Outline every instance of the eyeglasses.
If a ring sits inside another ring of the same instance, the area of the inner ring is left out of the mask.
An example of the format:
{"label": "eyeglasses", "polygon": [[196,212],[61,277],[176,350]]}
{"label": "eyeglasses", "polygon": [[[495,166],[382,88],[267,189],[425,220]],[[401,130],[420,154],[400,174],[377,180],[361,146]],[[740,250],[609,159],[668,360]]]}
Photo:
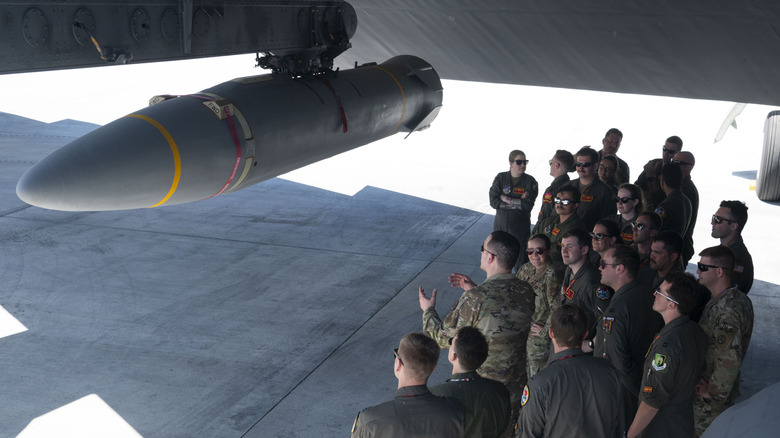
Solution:
{"label": "eyeglasses", "polygon": [[607,234],[601,233],[596,233],[592,232],[590,233],[589,233],[592,238],[593,239],[599,241],[603,240],[606,237],[614,237]]}
{"label": "eyeglasses", "polygon": [[482,244],[481,247],[480,252],[487,252],[495,257],[497,257],[497,255],[496,254],[489,251],[484,248],[484,244]]}
{"label": "eyeglasses", "polygon": [[705,272],[712,268],[730,269],[731,268],[719,266],[706,264],[700,262],[696,264],[700,272]]}
{"label": "eyeglasses", "polygon": [[659,295],[672,302],[678,305],[679,305],[679,302],[664,294],[660,291],[660,287],[658,287],[653,293]]}
{"label": "eyeglasses", "polygon": [[403,365],[403,362],[398,353],[398,348],[394,348],[393,351],[394,358],[397,358],[402,365]]}
{"label": "eyeglasses", "polygon": [[731,223],[737,223],[737,221],[727,219],[721,216],[715,215],[713,215],[712,218],[712,222],[716,224],[719,224],[723,222],[724,221]]}
{"label": "eyeglasses", "polygon": [[590,167],[594,165],[595,164],[590,162],[584,163],[578,162],[574,165],[578,168],[583,167],[587,168]]}
{"label": "eyeglasses", "polygon": [[664,146],[662,148],[663,153],[670,153],[674,154],[676,153],[680,151],[674,149],[668,148]]}
{"label": "eyeglasses", "polygon": [[551,159],[548,161],[549,165],[552,165],[554,161],[555,160]]}
{"label": "eyeglasses", "polygon": [[602,270],[605,269],[606,266],[616,266],[621,264],[619,263],[607,263],[603,261],[601,261],[601,263],[599,265]]}
{"label": "eyeglasses", "polygon": [[686,162],[684,161],[673,159],[671,161],[672,164],[678,164],[681,166],[686,165],[693,166],[693,163]]}
{"label": "eyeglasses", "polygon": [[566,199],[562,199],[557,197],[554,199],[555,204],[560,204],[564,206],[568,206],[568,205],[573,203],[576,201]]}
{"label": "eyeglasses", "polygon": [[620,203],[627,203],[632,200],[636,200],[638,198],[630,197],[615,197],[614,200],[615,202]]}
{"label": "eyeglasses", "polygon": [[518,165],[524,165],[528,163],[530,161],[528,160],[514,160],[514,163]]}
{"label": "eyeglasses", "polygon": [[543,254],[546,250],[545,248],[529,248],[527,249],[526,250],[526,254],[529,255],[535,254],[539,255]]}
{"label": "eyeglasses", "polygon": [[632,222],[631,225],[635,229],[640,231],[647,227],[649,226],[642,223],[634,222]]}

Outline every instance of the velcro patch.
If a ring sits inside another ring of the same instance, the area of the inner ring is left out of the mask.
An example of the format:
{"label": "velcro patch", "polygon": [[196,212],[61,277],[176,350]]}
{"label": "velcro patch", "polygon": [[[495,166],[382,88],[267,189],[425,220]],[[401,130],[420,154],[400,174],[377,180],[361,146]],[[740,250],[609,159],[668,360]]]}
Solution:
{"label": "velcro patch", "polygon": [[546,204],[551,204],[553,199],[553,195],[550,193],[545,193],[543,199],[543,203]]}
{"label": "velcro patch", "polygon": [[521,406],[525,406],[526,402],[527,403],[529,396],[529,389],[527,385],[526,385],[522,393],[521,402]]}
{"label": "velcro patch", "polygon": [[585,202],[592,202],[594,198],[592,195],[586,195],[582,194],[580,198],[580,201]]}
{"label": "velcro patch", "polygon": [[505,186],[502,191],[503,191],[503,193],[508,195],[511,191],[512,190],[511,186]]}
{"label": "velcro patch", "polygon": [[643,389],[643,392],[646,393],[652,393],[653,389],[653,388],[649,386],[645,386]]}
{"label": "velcro patch", "polygon": [[744,271],[744,266],[742,265],[735,265],[734,269],[733,271],[737,273],[743,273]]}
{"label": "velcro patch", "polygon": [[570,288],[566,288],[563,292],[566,297],[571,300],[572,299],[574,298],[575,292],[569,287]]}
{"label": "velcro patch", "polygon": [[657,371],[661,371],[667,368],[667,359],[665,355],[657,353],[654,358],[652,362],[652,367]]}
{"label": "velcro patch", "polygon": [[599,299],[604,300],[608,300],[610,297],[611,293],[610,289],[609,289],[605,287],[598,287],[596,290],[596,294]]}
{"label": "velcro patch", "polygon": [[517,194],[521,195],[525,193],[525,189],[523,188],[514,188],[513,190],[513,194]]}
{"label": "velcro patch", "polygon": [[602,327],[605,333],[609,334],[611,331],[612,327],[612,323],[613,323],[615,318],[613,317],[603,317],[602,320]]}
{"label": "velcro patch", "polygon": [[556,226],[556,227],[552,229],[551,234],[557,236],[559,234],[561,230]]}
{"label": "velcro patch", "polygon": [[667,215],[667,213],[664,207],[660,207],[660,206],[655,209],[655,213],[659,215],[662,219],[665,219]]}

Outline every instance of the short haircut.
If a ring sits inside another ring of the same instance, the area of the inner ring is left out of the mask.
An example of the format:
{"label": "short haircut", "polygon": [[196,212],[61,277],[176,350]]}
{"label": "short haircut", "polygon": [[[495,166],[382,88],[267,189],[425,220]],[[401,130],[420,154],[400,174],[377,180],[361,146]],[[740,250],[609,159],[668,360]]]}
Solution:
{"label": "short haircut", "polygon": [[670,283],[669,296],[673,299],[678,302],[678,310],[681,314],[686,315],[690,313],[696,306],[699,301],[700,287],[695,277],[688,273],[680,271],[674,271],[667,274],[663,281]]}
{"label": "short haircut", "polygon": [[459,329],[453,342],[452,349],[457,355],[461,366],[468,371],[473,371],[479,368],[484,362],[488,355],[488,344],[484,335],[476,328],[467,326]]}
{"label": "short haircut", "polygon": [[509,161],[511,162],[515,160],[517,156],[522,155],[525,157],[526,157],[525,153],[523,151],[519,150],[514,150],[510,152],[509,157]]}
{"label": "short haircut", "polygon": [[666,139],[666,142],[679,146],[679,150],[682,150],[683,145],[683,141],[680,137],[676,136],[671,136]]}
{"label": "short haircut", "polygon": [[574,164],[575,160],[573,155],[569,151],[563,150],[557,150],[553,158],[559,162],[560,162],[562,166],[569,172],[574,171]]}
{"label": "short haircut", "polygon": [[607,231],[607,234],[611,237],[617,237],[615,245],[619,245],[623,243],[621,236],[621,231],[619,225],[614,221],[610,219],[600,219],[595,225],[601,225],[605,227]]}
{"label": "short haircut", "polygon": [[576,238],[578,242],[579,246],[583,247],[587,246],[587,247],[591,248],[592,244],[592,240],[589,232],[583,229],[579,228],[574,228],[564,232],[561,236],[561,240],[572,237]]}
{"label": "short haircut", "polygon": [[658,230],[660,229],[662,224],[662,220],[660,216],[653,212],[641,212],[636,218],[642,217],[646,217],[650,223],[649,224],[651,229]]}
{"label": "short haircut", "polygon": [[725,246],[719,245],[704,249],[698,254],[702,257],[707,257],[711,258],[713,264],[721,267],[728,268],[725,272],[728,278],[732,278],[732,273],[736,262],[736,258],[732,250]]}
{"label": "short haircut", "polygon": [[682,181],[682,171],[680,165],[676,163],[668,163],[662,166],[661,175],[664,182],[667,186],[673,189],[677,189],[680,188]]}
{"label": "short haircut", "polygon": [[576,158],[582,156],[590,158],[590,162],[595,163],[599,163],[598,152],[593,149],[589,146],[583,146],[576,154]]}
{"label": "short haircut", "polygon": [[572,184],[568,183],[560,187],[557,192],[556,196],[561,193],[571,193],[574,203],[579,203],[580,201],[581,193],[577,187]]}
{"label": "short haircut", "polygon": [[677,233],[668,229],[657,234],[653,240],[653,242],[660,242],[664,245],[664,250],[668,253],[677,253],[678,255],[682,255],[684,244],[683,238]]}
{"label": "short haircut", "polygon": [[588,329],[588,325],[587,318],[583,310],[579,306],[572,304],[563,304],[551,314],[551,326],[556,341],[560,346],[570,348],[580,348],[585,335]]}
{"label": "short haircut", "polygon": [[631,279],[635,279],[640,265],[640,259],[638,253],[630,247],[619,245],[621,246],[616,246],[610,249],[613,259],[613,263],[619,264],[624,266]]}
{"label": "short haircut", "polygon": [[436,341],[424,333],[408,333],[400,342],[398,350],[398,355],[401,359],[403,365],[409,369],[412,376],[419,379],[427,379],[433,371],[437,364],[440,352],[440,348]]}
{"label": "short haircut", "polygon": [[520,244],[516,238],[507,232],[501,231],[495,231],[490,235],[491,239],[488,243],[489,251],[495,254],[497,259],[498,265],[503,268],[513,269],[519,255],[520,248]]}
{"label": "short haircut", "polygon": [[738,225],[738,232],[741,233],[748,219],[748,208],[744,202],[736,200],[725,200],[720,203],[720,207],[728,208]]}
{"label": "short haircut", "polygon": [[623,135],[623,134],[619,129],[615,128],[610,128],[606,133],[604,137],[605,138],[609,137],[612,134],[617,134],[621,139],[622,141]]}
{"label": "short haircut", "polygon": [[540,233],[536,233],[529,238],[528,241],[529,242],[533,240],[541,240],[546,249],[550,249],[552,245],[550,240],[548,236],[545,234]]}

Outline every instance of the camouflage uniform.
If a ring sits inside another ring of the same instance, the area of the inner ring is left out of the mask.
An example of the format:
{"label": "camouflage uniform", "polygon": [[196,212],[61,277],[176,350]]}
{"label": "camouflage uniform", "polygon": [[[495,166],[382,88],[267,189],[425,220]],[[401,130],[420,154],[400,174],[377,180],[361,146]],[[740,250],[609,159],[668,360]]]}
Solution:
{"label": "camouflage uniform", "polygon": [[550,350],[550,340],[547,323],[551,313],[551,309],[556,305],[560,294],[562,278],[566,266],[555,262],[549,262],[548,264],[538,269],[530,263],[523,264],[517,273],[517,277],[531,285],[535,294],[535,310],[531,323],[542,326],[539,336],[529,335],[526,347],[529,379],[546,366]]}
{"label": "camouflage uniform", "polygon": [[694,415],[697,436],[700,436],[718,415],[733,404],[739,393],[740,367],[749,345],[753,328],[754,313],[751,300],[736,287],[732,286],[711,299],[705,308],[699,323],[709,339],[706,355],[706,369],[701,377],[706,383],[710,398],[705,399],[697,395],[694,399]]}
{"label": "camouflage uniform", "polygon": [[533,291],[529,284],[520,280],[512,273],[493,275],[480,285],[464,292],[446,317],[443,323],[433,307],[423,313],[423,329],[443,348],[447,347],[459,328],[467,326],[478,328],[488,340],[488,357],[481,367],[477,370],[481,376],[504,383],[511,394],[512,414],[509,418],[518,418],[523,387],[527,383],[525,346],[530,327],[535,304]]}

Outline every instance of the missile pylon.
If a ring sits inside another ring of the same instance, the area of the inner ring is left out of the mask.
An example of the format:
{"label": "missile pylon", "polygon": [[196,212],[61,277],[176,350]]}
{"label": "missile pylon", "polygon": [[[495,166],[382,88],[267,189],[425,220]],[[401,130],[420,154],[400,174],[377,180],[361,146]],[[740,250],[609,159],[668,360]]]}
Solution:
{"label": "missile pylon", "polygon": [[401,55],[378,65],[370,64],[325,75],[295,78],[282,75],[264,75],[234,79],[196,94],[179,96],[157,96],[150,101],[150,106],[105,125],[75,140],[47,156],[27,171],[17,183],[17,196],[28,204],[52,210],[77,211],[121,210],[172,205],[206,199],[238,190],[304,166],[400,132],[411,132],[429,127],[442,106],[443,90],[437,73],[428,63],[414,56]]}

